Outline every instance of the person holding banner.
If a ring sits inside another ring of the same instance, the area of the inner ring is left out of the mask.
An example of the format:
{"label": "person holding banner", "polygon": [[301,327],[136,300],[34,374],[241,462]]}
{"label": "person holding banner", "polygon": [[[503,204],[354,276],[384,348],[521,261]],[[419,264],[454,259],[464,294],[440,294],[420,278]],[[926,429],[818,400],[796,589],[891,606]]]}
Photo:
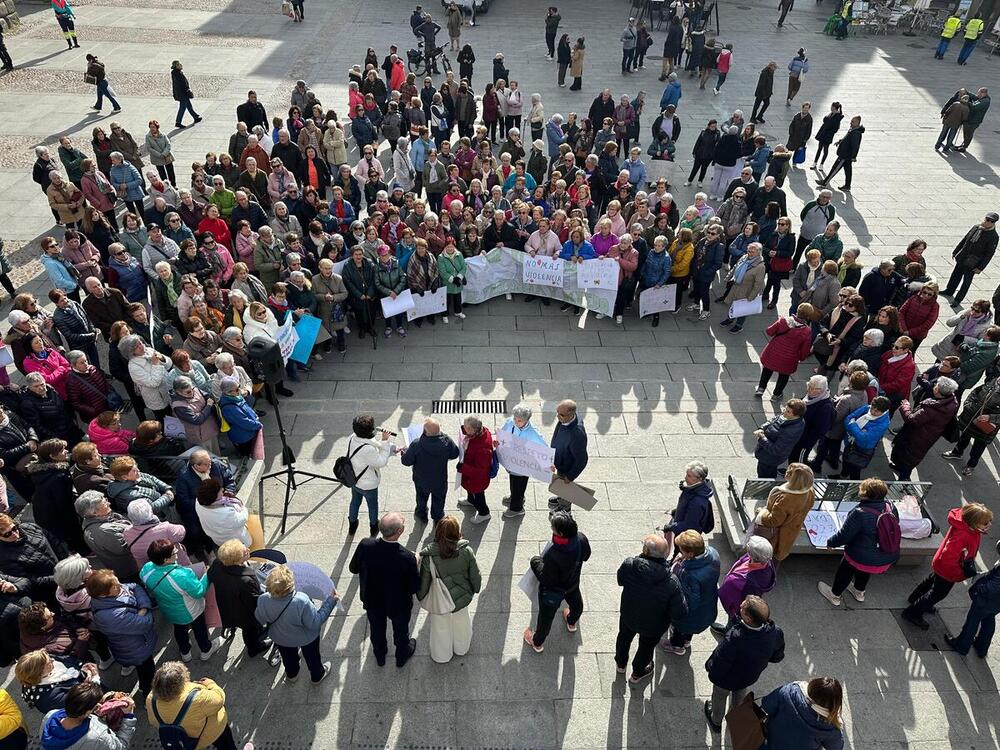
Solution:
{"label": "person holding banner", "polygon": [[[653,247],[647,255],[644,263],[639,271],[639,293],[651,288],[661,288],[670,280],[673,263],[673,259],[667,251],[668,237],[662,234],[656,236],[653,242]],[[660,320],[660,313],[655,313],[652,317],[652,327],[658,327]]]}
{"label": "person holding banner", "polygon": [[635,296],[636,284],[635,274],[639,261],[638,251],[633,247],[633,239],[631,234],[625,233],[619,237],[618,242],[609,249],[605,257],[617,263],[619,267],[618,278],[618,289],[613,312],[616,324],[621,326],[623,321],[623,313],[626,306],[632,303]]}
{"label": "person holding banner", "polygon": [[[752,307],[753,303],[757,302],[756,311],[760,312],[761,295],[765,283],[766,269],[761,254],[762,244],[755,242],[749,245],[746,252],[729,273],[726,280],[731,285],[723,301],[731,306],[730,311],[742,308]],[[721,323],[724,327],[731,324],[730,333],[740,333],[747,315],[743,314],[733,318],[728,315]],[[745,310],[749,314],[754,314],[749,310]]]}
{"label": "person holding banner", "polygon": [[348,304],[353,311],[357,322],[359,338],[363,339],[368,332],[374,337],[374,325],[376,318],[376,287],[375,283],[376,271],[374,264],[364,256],[364,249],[357,244],[352,250],[350,259],[344,266],[342,270],[342,279],[347,289],[348,295]]}
{"label": "person holding banner", "polygon": [[[571,230],[569,237],[558,256],[565,261],[573,263],[581,263],[585,260],[596,259],[597,255],[593,245],[587,240],[584,229],[577,227]],[[579,312],[579,308],[566,301],[559,309],[564,312],[568,310]]]}
{"label": "person holding banner", "polygon": [[[440,281],[437,260],[429,251],[428,243],[425,239],[417,237],[416,241],[416,249],[407,266],[407,280],[410,292],[421,295],[427,292],[433,293],[437,291]],[[425,316],[432,327],[436,324],[435,313]],[[419,328],[422,324],[422,319],[414,319],[414,324]],[[351,267],[350,262],[344,270]],[[357,258],[357,251],[353,257]]]}
{"label": "person holding banner", "polygon": [[[530,422],[532,411],[530,407],[522,403],[512,408],[512,415],[499,430],[541,445],[546,445],[545,440]],[[505,519],[512,519],[525,515],[524,505],[525,495],[529,477],[515,474],[508,470],[510,494],[502,499],[502,503],[508,506],[508,510],[502,514]],[[499,448],[500,442],[495,440],[493,444],[495,448]]]}

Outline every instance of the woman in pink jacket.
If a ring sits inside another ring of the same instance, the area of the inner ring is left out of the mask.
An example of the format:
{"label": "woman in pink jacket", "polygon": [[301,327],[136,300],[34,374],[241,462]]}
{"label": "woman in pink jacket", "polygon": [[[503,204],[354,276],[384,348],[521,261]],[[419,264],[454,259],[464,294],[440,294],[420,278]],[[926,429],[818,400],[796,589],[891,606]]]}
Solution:
{"label": "woman in pink jacket", "polygon": [[115,454],[128,454],[130,441],[135,437],[136,433],[122,427],[120,413],[108,410],[101,413],[88,424],[88,437],[102,455]]}
{"label": "woman in pink jacket", "polygon": [[49,385],[65,400],[67,396],[66,382],[71,369],[67,360],[55,349],[46,347],[42,338],[36,334],[32,334],[27,337],[25,348],[27,355],[23,361],[24,373],[39,372],[45,381]]}
{"label": "woman in pink jacket", "polygon": [[79,274],[77,281],[82,288],[86,278],[92,276],[103,281],[103,273],[101,267],[101,257],[97,248],[81,233],[74,230],[67,230],[64,235],[64,241],[62,249],[63,256],[73,264]]}
{"label": "woman in pink jacket", "polygon": [[626,306],[631,303],[635,295],[636,283],[634,275],[638,266],[639,256],[638,251],[634,248],[631,234],[624,233],[619,239],[618,243],[611,248],[605,256],[605,260],[611,259],[619,264],[618,283],[618,290],[613,312],[616,324],[622,325],[623,313]]}

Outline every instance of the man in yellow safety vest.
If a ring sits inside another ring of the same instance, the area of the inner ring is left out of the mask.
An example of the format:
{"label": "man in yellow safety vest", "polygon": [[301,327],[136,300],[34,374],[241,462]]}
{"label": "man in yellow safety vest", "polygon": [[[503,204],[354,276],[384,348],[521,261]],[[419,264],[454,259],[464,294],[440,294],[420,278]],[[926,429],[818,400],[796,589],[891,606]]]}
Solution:
{"label": "man in yellow safety vest", "polygon": [[965,28],[965,41],[957,59],[958,65],[966,65],[968,57],[971,55],[984,29],[984,22],[981,18],[975,17],[968,21]]}
{"label": "man in yellow safety vest", "polygon": [[952,14],[945,22],[941,32],[940,42],[935,53],[935,59],[943,59],[951,41],[958,31],[961,26],[961,19],[958,15]]}

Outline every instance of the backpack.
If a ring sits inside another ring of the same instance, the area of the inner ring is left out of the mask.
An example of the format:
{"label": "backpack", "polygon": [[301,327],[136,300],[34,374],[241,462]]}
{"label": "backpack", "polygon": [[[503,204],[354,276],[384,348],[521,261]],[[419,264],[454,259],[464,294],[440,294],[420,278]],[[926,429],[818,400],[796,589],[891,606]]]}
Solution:
{"label": "backpack", "polygon": [[199,688],[194,688],[188,693],[180,710],[172,722],[165,722],[159,713],[156,698],[152,699],[151,708],[159,724],[158,731],[160,743],[163,750],[195,750],[201,737],[201,732],[197,737],[191,738],[181,725]]}
{"label": "backpack", "polygon": [[365,467],[360,474],[356,474],[353,465],[352,458],[366,445],[362,444],[349,454],[339,457],[334,464],[333,471],[335,478],[343,485],[349,488],[353,488],[360,479],[367,471],[369,467]]}
{"label": "backpack", "polygon": [[864,511],[877,515],[876,523],[877,545],[880,551],[891,554],[898,554],[900,550],[901,532],[899,521],[893,513],[890,504],[886,503],[882,511],[867,508],[863,508]]}

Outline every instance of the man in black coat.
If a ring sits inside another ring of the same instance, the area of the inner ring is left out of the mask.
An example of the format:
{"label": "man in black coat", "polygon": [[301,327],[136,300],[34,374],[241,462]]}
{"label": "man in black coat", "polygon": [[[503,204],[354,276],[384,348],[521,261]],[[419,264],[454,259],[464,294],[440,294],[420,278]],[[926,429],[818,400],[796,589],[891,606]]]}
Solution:
{"label": "man in black coat", "polygon": [[616,643],[615,658],[618,673],[624,674],[632,642],[638,634],[639,646],[632,663],[631,684],[639,683],[653,674],[653,650],[673,621],[687,615],[687,606],[683,593],[665,558],[668,551],[666,539],[660,534],[649,534],[643,540],[642,555],[628,558],[622,563],[617,572],[618,585],[622,587],[618,635]]}
{"label": "man in black coat", "polygon": [[[297,144],[290,141],[290,135],[286,129],[282,128],[278,134],[278,140],[273,146],[270,155],[272,159],[277,158],[281,159],[283,165],[294,175],[299,175],[302,171],[305,161],[302,153]],[[325,184],[322,179],[321,183]]]}
{"label": "man in black coat", "polygon": [[360,576],[360,597],[367,614],[373,651],[378,665],[384,666],[388,648],[386,637],[386,620],[391,619],[397,667],[402,667],[414,653],[416,641],[408,635],[414,594],[419,590],[420,576],[415,555],[398,542],[406,527],[402,514],[393,512],[383,516],[379,523],[381,538],[366,538],[360,542],[349,564],[349,571]]}
{"label": "man in black coat", "polygon": [[402,466],[412,466],[412,475],[416,493],[415,518],[425,524],[428,522],[427,502],[430,496],[431,503],[430,516],[436,524],[443,517],[448,483],[448,461],[459,458],[459,448],[449,436],[441,434],[440,423],[435,419],[429,418],[424,421],[422,436],[411,443],[401,457]]}
{"label": "man in black coat", "polygon": [[266,653],[271,644],[264,636],[262,628],[255,616],[257,601],[262,591],[260,581],[254,568],[248,564],[250,550],[237,539],[226,541],[219,549],[217,557],[208,570],[208,577],[213,586],[223,627],[241,630],[244,643],[251,658]]}
{"label": "man in black coat", "polygon": [[777,67],[777,63],[772,61],[767,64],[760,72],[757,85],[755,91],[755,99],[750,120],[751,123],[765,123],[763,115],[769,105],[770,100],[773,93],[774,77],[774,72]]}
{"label": "man in black coat", "polygon": [[589,110],[588,116],[595,130],[599,130],[605,118],[609,117],[613,118],[614,111],[616,105],[611,93],[610,89],[604,89],[594,100]]}
{"label": "man in black coat", "polygon": [[750,200],[750,207],[751,217],[758,222],[764,214],[767,204],[773,201],[779,204],[780,216],[787,216],[786,197],[784,191],[776,185],[775,177],[769,175],[764,178],[761,185]]}
{"label": "man in black coat", "polygon": [[970,229],[956,247],[952,254],[956,264],[943,295],[952,297],[952,306],[958,306],[964,298],[969,289],[973,278],[984,270],[994,256],[998,243],[998,235],[996,224],[1000,217],[996,212],[989,212],[980,224]]}
{"label": "man in black coat", "polygon": [[[559,478],[572,482],[581,474],[588,462],[588,437],[584,426],[577,414],[577,402],[568,399],[559,403],[556,410],[557,422],[550,444],[555,451],[554,457],[553,470]],[[559,497],[551,497],[548,504],[550,511],[558,510],[571,511],[571,504]]]}
{"label": "man in black coat", "polygon": [[[190,552],[197,554],[205,550],[215,549],[215,543],[203,531],[196,511],[198,487],[204,479],[214,478],[219,481],[225,491],[236,493],[236,484],[230,468],[214,457],[206,450],[200,448],[190,455],[187,466],[180,471],[174,483],[175,507],[185,528],[185,545]],[[253,609],[250,617],[253,619]]]}
{"label": "man in black coat", "polygon": [[236,200],[237,202],[232,211],[230,223],[234,233],[240,221],[245,219],[249,222],[253,231],[259,232],[260,228],[268,223],[267,215],[257,202],[250,200],[250,195],[241,189],[236,192]]}
{"label": "man in black coat", "polygon": [[236,120],[246,124],[248,130],[252,130],[255,126],[259,125],[267,131],[270,129],[265,108],[262,104],[258,102],[256,91],[249,90],[247,101],[240,105],[236,109]]}
{"label": "man in black coat", "polygon": [[858,293],[864,300],[869,315],[875,317],[883,306],[890,304],[897,291],[906,284],[906,280],[902,275],[895,271],[895,263],[891,260],[883,260],[878,267],[870,270],[863,278],[858,288]]}
{"label": "man in black coat", "polygon": [[783,631],[770,620],[769,606],[761,597],[750,595],[744,600],[740,608],[740,618],[716,647],[708,659],[705,666],[713,686],[712,699],[705,701],[704,708],[706,718],[712,730],[717,733],[721,732],[723,719],[728,705],[732,708],[741,704],[749,688],[755,684],[769,663],[776,663],[783,660],[785,647]]}
{"label": "man in black coat", "polygon": [[744,167],[741,171],[740,176],[730,182],[723,197],[724,200],[728,200],[732,195],[736,188],[742,187],[746,194],[745,200],[749,206],[758,188],[758,184],[753,175],[753,171],[751,167]]}
{"label": "man in black coat", "polygon": [[843,167],[845,174],[845,184],[837,189],[849,193],[851,186],[853,163],[857,158],[865,128],[861,124],[861,116],[856,116],[851,119],[849,132],[837,144],[837,159],[831,170],[818,185],[827,187],[835,174]]}

